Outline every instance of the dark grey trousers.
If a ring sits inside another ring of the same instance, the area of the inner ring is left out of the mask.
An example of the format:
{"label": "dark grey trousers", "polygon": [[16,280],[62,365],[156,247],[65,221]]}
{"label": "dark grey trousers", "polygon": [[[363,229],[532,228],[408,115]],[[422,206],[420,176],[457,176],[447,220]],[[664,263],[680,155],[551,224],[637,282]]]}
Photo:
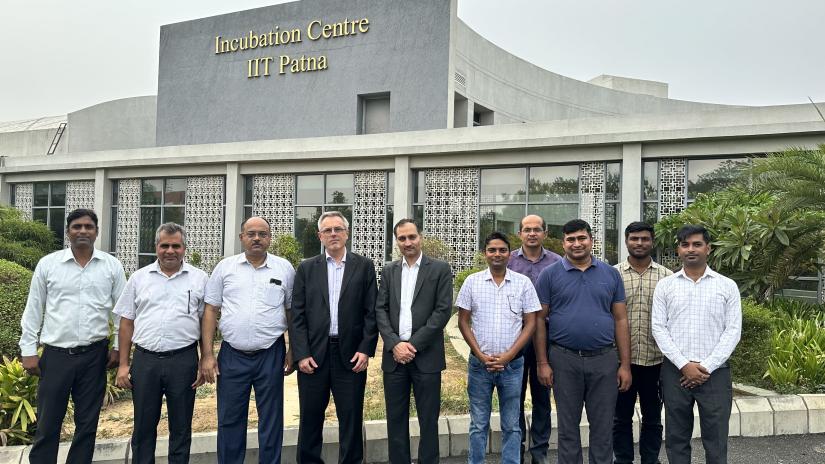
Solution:
{"label": "dark grey trousers", "polygon": [[613,464],[612,441],[613,417],[618,393],[617,380],[618,356],[615,349],[593,357],[582,357],[551,345],[549,352],[549,360],[554,376],[553,388],[558,420],[558,464],[577,464],[583,462],[583,458],[579,428],[583,405],[586,411],[589,424],[589,464]]}
{"label": "dark grey trousers", "polygon": [[681,373],[671,362],[664,360],[661,373],[661,386],[665,411],[665,443],[668,460],[671,464],[689,464],[691,460],[691,439],[694,421],[693,410],[694,403],[698,404],[702,442],[705,450],[705,461],[709,464],[727,464],[727,445],[730,415],[732,404],[732,386],[730,369],[726,364],[714,371],[703,385],[690,389],[680,386]]}

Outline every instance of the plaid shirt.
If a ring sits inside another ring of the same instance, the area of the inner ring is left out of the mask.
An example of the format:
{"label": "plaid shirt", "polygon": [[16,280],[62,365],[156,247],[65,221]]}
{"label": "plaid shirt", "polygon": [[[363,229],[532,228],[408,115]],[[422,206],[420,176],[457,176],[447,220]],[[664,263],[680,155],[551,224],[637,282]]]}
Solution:
{"label": "plaid shirt", "polygon": [[652,261],[646,270],[640,275],[627,260],[614,266],[620,273],[624,284],[629,325],[631,337],[631,363],[643,366],[649,366],[662,363],[663,357],[653,337],[651,320],[654,289],[661,279],[672,274],[670,270]]}

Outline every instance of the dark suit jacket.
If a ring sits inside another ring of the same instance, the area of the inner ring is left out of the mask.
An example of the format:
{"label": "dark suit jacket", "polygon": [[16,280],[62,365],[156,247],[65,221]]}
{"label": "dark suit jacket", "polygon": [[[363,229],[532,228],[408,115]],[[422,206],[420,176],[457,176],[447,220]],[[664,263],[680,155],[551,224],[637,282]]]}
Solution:
{"label": "dark suit jacket", "polygon": [[[443,330],[451,315],[453,290],[450,266],[444,262],[423,256],[417,277],[411,309],[412,317],[412,334],[409,341],[417,350],[414,362],[420,371],[428,373],[439,372],[446,369]],[[399,337],[399,327],[402,269],[401,260],[390,263],[384,267],[376,307],[376,319],[384,344],[382,368],[386,372],[392,372],[397,365],[392,355],[392,349],[401,341]]]}
{"label": "dark suit jacket", "polygon": [[[300,263],[296,271],[291,309],[290,342],[294,363],[311,356],[319,366],[326,362],[330,322],[329,298],[326,255],[323,253]],[[357,351],[374,357],[378,337],[376,326],[374,307],[376,298],[376,276],[373,261],[347,250],[346,261],[338,307],[338,328],[339,344],[344,364],[349,365],[349,361]]]}

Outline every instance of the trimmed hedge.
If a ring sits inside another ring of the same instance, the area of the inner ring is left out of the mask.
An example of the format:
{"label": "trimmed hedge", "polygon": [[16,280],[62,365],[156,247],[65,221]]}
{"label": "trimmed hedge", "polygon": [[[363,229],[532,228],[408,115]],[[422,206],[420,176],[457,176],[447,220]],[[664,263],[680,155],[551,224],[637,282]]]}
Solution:
{"label": "trimmed hedge", "polygon": [[29,287],[32,277],[32,272],[20,265],[0,258],[0,355],[15,358],[20,353],[18,344],[21,333],[20,322],[26,303]]}
{"label": "trimmed hedge", "polygon": [[774,328],[774,316],[770,310],[750,299],[744,299],[742,303],[742,334],[741,339],[729,362],[734,381],[751,385],[766,387],[771,386],[764,378],[768,368],[768,361],[773,353],[771,339]]}

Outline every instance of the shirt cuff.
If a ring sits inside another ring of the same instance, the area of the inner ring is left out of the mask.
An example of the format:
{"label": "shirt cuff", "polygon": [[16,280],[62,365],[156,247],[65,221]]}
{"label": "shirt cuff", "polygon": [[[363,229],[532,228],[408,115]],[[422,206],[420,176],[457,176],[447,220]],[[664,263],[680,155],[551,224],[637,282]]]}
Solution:
{"label": "shirt cuff", "polygon": [[709,374],[716,370],[719,366],[715,365],[715,364],[708,361],[709,360],[705,360],[699,363],[699,364],[707,370]]}
{"label": "shirt cuff", "polygon": [[37,347],[36,343],[31,345],[21,346],[21,356],[35,356],[38,354],[37,351]]}
{"label": "shirt cuff", "polygon": [[680,370],[687,364],[689,363],[689,360],[683,356],[681,356],[681,355],[670,361]]}

